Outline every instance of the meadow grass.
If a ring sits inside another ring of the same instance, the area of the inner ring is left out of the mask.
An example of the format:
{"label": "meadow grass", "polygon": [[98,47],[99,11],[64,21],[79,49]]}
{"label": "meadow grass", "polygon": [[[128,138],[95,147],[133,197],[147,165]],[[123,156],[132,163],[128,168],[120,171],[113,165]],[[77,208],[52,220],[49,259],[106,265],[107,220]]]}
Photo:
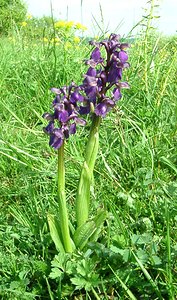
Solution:
{"label": "meadow grass", "polygon": [[[99,157],[96,162],[94,188],[92,192],[92,211],[104,206],[110,211],[101,238],[96,244],[90,242],[88,254],[81,254],[80,261],[72,261],[75,268],[63,283],[55,281],[50,275],[51,269],[51,262],[56,252],[50,236],[47,221],[47,212],[57,208],[56,201],[56,173],[57,155],[48,145],[48,141],[42,130],[45,122],[41,116],[49,107],[52,97],[50,88],[69,84],[71,80],[81,83],[85,68],[82,61],[89,56],[90,49],[84,40],[77,46],[73,44],[69,47],[63,43],[58,45],[52,42],[45,43],[41,40],[32,41],[24,40],[22,35],[14,35],[12,41],[5,37],[0,39],[1,56],[0,67],[0,83],[1,87],[0,112],[1,116],[0,153],[1,157],[0,170],[1,183],[0,190],[1,208],[0,221],[1,225],[0,234],[0,278],[1,282],[0,293],[2,299],[153,299],[174,299],[177,295],[176,278],[177,266],[176,262],[177,254],[176,221],[177,204],[176,161],[176,118],[177,114],[176,93],[177,41],[176,37],[164,37],[159,35],[153,29],[140,34],[133,42],[129,52],[131,67],[125,74],[125,79],[130,83],[131,89],[124,91],[124,95],[117,107],[101,124]],[[84,157],[83,149],[89,132],[89,124],[86,128],[78,130],[77,136],[71,138],[66,146],[66,176],[67,200],[70,205],[70,214],[74,221],[72,209],[74,202],[79,173]],[[79,269],[83,268],[82,262],[87,270],[85,277]],[[81,276],[85,281],[81,285]]]}

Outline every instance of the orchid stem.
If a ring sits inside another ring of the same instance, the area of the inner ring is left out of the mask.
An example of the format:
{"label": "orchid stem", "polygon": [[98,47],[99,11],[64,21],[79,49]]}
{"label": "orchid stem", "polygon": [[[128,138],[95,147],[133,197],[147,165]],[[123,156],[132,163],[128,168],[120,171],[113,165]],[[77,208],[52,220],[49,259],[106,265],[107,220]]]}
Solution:
{"label": "orchid stem", "polygon": [[88,141],[86,148],[86,154],[85,159],[81,173],[78,189],[77,193],[76,204],[76,214],[77,226],[79,227],[85,223],[88,220],[90,204],[90,188],[92,183],[93,177],[93,172],[97,155],[99,146],[99,128],[101,121],[101,117],[97,116],[94,113]]}
{"label": "orchid stem", "polygon": [[63,245],[65,249],[66,252],[72,252],[72,247],[70,235],[69,230],[69,226],[67,208],[66,204],[65,187],[65,175],[64,156],[64,141],[62,145],[58,150],[58,195],[59,213],[60,225],[62,236],[63,241]]}

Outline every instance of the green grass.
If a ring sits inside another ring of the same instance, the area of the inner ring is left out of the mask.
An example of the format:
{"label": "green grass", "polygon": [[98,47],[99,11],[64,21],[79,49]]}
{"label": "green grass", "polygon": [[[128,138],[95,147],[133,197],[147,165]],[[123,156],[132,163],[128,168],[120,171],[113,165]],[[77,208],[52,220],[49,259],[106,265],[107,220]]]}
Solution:
{"label": "green grass", "polygon": [[[72,80],[80,83],[85,70],[83,59],[89,56],[90,49],[85,42],[78,47],[66,49],[61,45],[45,44],[41,41],[25,42],[21,36],[15,36],[16,42],[1,37],[0,44],[1,53],[0,70],[1,97],[0,102],[1,128],[0,133],[0,176],[1,180],[0,193],[0,205],[1,209],[0,220],[0,278],[1,282],[0,291],[1,299],[75,299],[108,299],[112,295],[113,299],[174,299],[177,295],[176,277],[177,269],[177,250],[176,225],[177,219],[176,146],[176,123],[177,110],[176,97],[177,37],[160,37],[154,30],[147,30],[134,41],[129,52],[131,67],[125,74],[125,79],[130,83],[131,89],[123,91],[124,96],[114,111],[101,123],[100,140],[100,148],[95,170],[95,186],[92,192],[92,205],[93,211],[103,206],[109,210],[109,217],[104,227],[101,239],[96,244],[90,243],[88,252],[76,254],[71,260],[72,266],[65,264],[63,279],[60,283],[55,275],[51,276],[51,262],[57,254],[49,233],[46,213],[56,208],[56,183],[57,155],[48,145],[47,137],[41,132],[45,122],[41,116],[49,108],[52,97],[49,88],[67,84]],[[79,129],[77,135],[69,140],[66,147],[66,178],[67,200],[70,205],[71,220],[75,218],[72,211],[80,169],[82,165],[85,145],[89,130],[89,125],[84,128]]]}

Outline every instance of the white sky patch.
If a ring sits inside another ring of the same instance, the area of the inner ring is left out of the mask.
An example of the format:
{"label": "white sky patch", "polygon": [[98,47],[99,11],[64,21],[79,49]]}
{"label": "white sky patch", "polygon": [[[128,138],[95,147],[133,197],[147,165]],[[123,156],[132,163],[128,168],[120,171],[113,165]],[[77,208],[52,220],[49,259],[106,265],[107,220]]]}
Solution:
{"label": "white sky patch", "polygon": [[[98,34],[99,29],[96,23],[97,22],[101,28],[105,30],[108,28],[109,32],[113,32],[121,22],[121,26],[118,30],[121,35],[126,34],[131,30],[133,26],[141,20],[142,16],[146,14],[144,8],[148,8],[147,0],[84,0],[82,2],[82,10],[81,7],[81,0],[50,0],[29,0],[25,0],[28,6],[28,9],[31,14],[35,16],[51,15],[51,2],[53,14],[57,19],[70,20],[83,23],[88,29],[88,34]],[[160,15],[160,19],[156,21],[159,30],[165,34],[175,34],[177,29],[177,0],[155,0],[160,6],[156,10],[156,15]],[[103,22],[102,22],[102,14],[103,16]]]}

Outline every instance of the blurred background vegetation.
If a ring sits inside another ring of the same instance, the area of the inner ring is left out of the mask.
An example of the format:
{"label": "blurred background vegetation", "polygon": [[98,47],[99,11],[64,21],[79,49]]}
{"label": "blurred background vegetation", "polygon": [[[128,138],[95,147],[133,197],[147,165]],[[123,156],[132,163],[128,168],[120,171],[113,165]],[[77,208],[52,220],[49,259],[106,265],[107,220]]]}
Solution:
{"label": "blurred background vegetation", "polygon": [[[151,25],[154,16],[150,9],[140,22],[136,36],[133,32],[122,40],[132,40],[128,53],[131,66],[124,74],[124,80],[128,81],[132,88],[123,91],[123,97],[115,109],[102,123],[100,133],[100,148],[95,170],[95,187],[92,192],[93,210],[103,206],[107,208],[110,215],[101,238],[96,245],[89,245],[88,251],[73,258],[74,272],[69,268],[63,276],[62,286],[52,270],[51,262],[56,252],[50,236],[47,223],[46,212],[56,208],[56,154],[48,145],[48,139],[43,133],[42,129],[46,124],[42,117],[43,113],[49,110],[53,96],[50,91],[50,87],[58,87],[69,84],[73,80],[80,84],[86,69],[83,61],[89,57],[91,51],[84,25],[67,20],[56,20],[52,17],[36,18],[28,14],[26,5],[21,1],[0,0],[0,47],[1,51],[0,70],[0,122],[0,211],[0,295],[2,300],[43,299],[94,299],[93,287],[101,299],[163,299],[175,300],[177,293],[176,281],[177,267],[177,241],[176,237],[177,227],[177,176],[177,137],[176,133],[177,115],[177,103],[176,99],[177,89],[176,73],[177,65],[177,36],[161,36]],[[70,205],[70,217],[74,219],[72,208],[74,204],[76,189],[84,154],[84,147],[89,130],[89,118],[88,125],[78,130],[77,134],[66,145],[66,176],[67,200]],[[107,36],[108,32],[100,32],[100,36],[93,39],[101,39]]]}

